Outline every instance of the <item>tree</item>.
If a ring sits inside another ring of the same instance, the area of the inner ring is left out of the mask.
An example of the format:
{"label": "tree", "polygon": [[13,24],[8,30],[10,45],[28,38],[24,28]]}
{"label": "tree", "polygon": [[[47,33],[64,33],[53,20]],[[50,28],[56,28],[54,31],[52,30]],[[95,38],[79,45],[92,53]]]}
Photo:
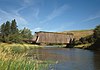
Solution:
{"label": "tree", "polygon": [[13,20],[12,20],[11,24],[8,20],[5,25],[5,23],[4,23],[1,25],[0,30],[0,40],[1,42],[12,43],[22,43],[23,40],[27,40],[32,39],[33,35],[32,37],[32,32],[29,30],[31,29],[25,28],[23,30],[19,30],[15,19]]}
{"label": "tree", "polygon": [[21,34],[24,40],[25,39],[32,39],[33,36],[31,31],[30,30],[30,29],[24,27],[24,28],[25,29],[21,30]]}
{"label": "tree", "polygon": [[10,34],[11,30],[10,23],[11,22],[7,21],[4,28],[5,36],[11,35]]}
{"label": "tree", "polygon": [[8,42],[6,43],[11,42],[16,42],[20,41],[19,38],[20,40],[20,36],[18,35],[20,35],[18,31],[17,24],[15,20],[16,19],[12,20],[12,22],[11,24],[8,20],[5,25],[5,23],[4,22],[1,26],[0,31],[1,38],[0,39],[2,42]]}
{"label": "tree", "polygon": [[9,42],[9,37],[11,30],[10,32],[11,29],[9,20],[8,22],[7,20],[6,25],[4,22],[1,26],[1,38],[2,36],[1,40],[4,42]]}
{"label": "tree", "polygon": [[5,40],[3,39],[5,35],[5,30],[4,32],[5,28],[5,23],[3,23],[0,28],[0,40],[3,41]]}
{"label": "tree", "polygon": [[78,40],[83,44],[89,43],[88,42],[88,40],[87,42],[86,37],[82,37]]}
{"label": "tree", "polygon": [[11,27],[11,33],[13,34],[18,33],[18,30],[16,20],[14,20],[16,19],[12,20]]}
{"label": "tree", "polygon": [[100,25],[98,25],[94,30],[94,34],[93,34],[95,39],[100,39]]}
{"label": "tree", "polygon": [[94,39],[93,35],[90,35],[86,37],[86,41],[89,43],[94,43],[95,41],[95,37]]}
{"label": "tree", "polygon": [[9,37],[9,41],[12,43],[22,43],[22,39],[23,39],[21,35],[19,34],[11,34]]}
{"label": "tree", "polygon": [[94,32],[93,36],[95,40],[94,44],[92,45],[90,45],[92,46],[88,48],[90,49],[94,49],[98,50],[99,49],[100,51],[100,25],[98,25],[94,30]]}
{"label": "tree", "polygon": [[3,36],[5,34],[4,29],[5,31],[5,24],[4,22],[1,26],[1,27],[0,31]]}
{"label": "tree", "polygon": [[98,25],[94,30],[94,34],[93,34],[95,39],[97,40],[95,42],[94,45],[96,48],[100,48],[100,25]]}

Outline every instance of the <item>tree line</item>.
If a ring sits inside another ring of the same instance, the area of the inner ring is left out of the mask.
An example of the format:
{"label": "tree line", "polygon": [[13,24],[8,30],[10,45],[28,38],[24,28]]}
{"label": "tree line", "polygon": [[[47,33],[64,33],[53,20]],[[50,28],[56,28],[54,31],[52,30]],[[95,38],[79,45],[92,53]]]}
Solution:
{"label": "tree line", "polygon": [[21,29],[23,30],[18,29],[17,23],[15,19],[14,20],[10,21],[12,22],[8,21],[5,23],[1,24],[0,29],[0,42],[11,43],[23,43],[24,41],[22,40],[26,40],[29,39],[27,40],[32,39],[33,36],[31,30],[27,28]]}
{"label": "tree line", "polygon": [[100,49],[100,25],[96,26],[96,28],[94,30],[93,39],[94,37],[94,42],[91,46],[91,47],[88,48],[93,49]]}
{"label": "tree line", "polygon": [[94,33],[91,35],[85,37],[81,37],[79,40],[75,41],[75,45],[84,44],[86,44],[91,43],[92,45],[87,48],[90,49],[100,49],[100,25],[96,26],[93,30]]}

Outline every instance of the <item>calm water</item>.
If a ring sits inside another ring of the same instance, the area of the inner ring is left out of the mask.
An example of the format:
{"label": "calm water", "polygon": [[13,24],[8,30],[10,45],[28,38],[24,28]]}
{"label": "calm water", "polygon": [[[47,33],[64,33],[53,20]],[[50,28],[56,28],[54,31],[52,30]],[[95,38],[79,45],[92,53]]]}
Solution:
{"label": "calm water", "polygon": [[53,67],[53,70],[100,70],[100,52],[98,51],[94,52],[94,51],[85,50],[81,49],[74,49],[60,48],[53,48],[47,47],[49,48],[39,48],[41,49],[30,50],[29,55],[36,56],[32,54],[35,53],[33,54],[38,53],[39,54],[37,59],[42,60],[51,60],[56,62],[56,64],[51,65],[48,70],[52,70]]}

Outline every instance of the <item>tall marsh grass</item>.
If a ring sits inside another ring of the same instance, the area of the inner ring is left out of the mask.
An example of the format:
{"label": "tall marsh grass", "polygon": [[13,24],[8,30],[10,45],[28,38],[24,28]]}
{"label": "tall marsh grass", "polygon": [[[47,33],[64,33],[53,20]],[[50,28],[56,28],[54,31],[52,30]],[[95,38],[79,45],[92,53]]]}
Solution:
{"label": "tall marsh grass", "polygon": [[27,54],[27,50],[34,48],[40,47],[36,45],[32,46],[34,45],[20,44],[10,44],[0,43],[0,70],[48,70],[48,66],[50,64],[46,61],[43,61],[35,59],[35,60],[27,58],[26,56]]}

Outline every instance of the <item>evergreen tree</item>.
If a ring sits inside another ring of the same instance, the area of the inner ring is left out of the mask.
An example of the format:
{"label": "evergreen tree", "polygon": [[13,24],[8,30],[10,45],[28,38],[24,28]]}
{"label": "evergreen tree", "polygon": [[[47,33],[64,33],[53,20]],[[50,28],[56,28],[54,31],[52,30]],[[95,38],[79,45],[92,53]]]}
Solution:
{"label": "evergreen tree", "polygon": [[96,39],[95,43],[94,44],[95,48],[100,48],[100,25],[98,25],[94,30],[94,34],[93,34],[95,39]]}
{"label": "evergreen tree", "polygon": [[89,47],[89,49],[98,50],[100,50],[100,25],[98,25],[94,30],[94,34],[93,35],[95,40],[94,44]]}
{"label": "evergreen tree", "polygon": [[13,34],[18,33],[18,30],[16,20],[14,20],[16,19],[12,20],[11,27],[11,33]]}
{"label": "evergreen tree", "polygon": [[5,31],[5,23],[3,23],[0,28],[0,36],[1,34],[0,38],[1,36],[0,40],[3,41],[4,41]]}
{"label": "evergreen tree", "polygon": [[14,20],[16,19],[12,20],[11,24],[8,20],[5,25],[5,23],[4,23],[1,25],[0,30],[0,42],[13,43],[22,43],[23,39],[24,40],[32,39],[33,35],[32,37],[32,32],[29,30],[31,29],[25,28],[24,29],[20,31],[18,30],[16,20]]}
{"label": "evergreen tree", "polygon": [[4,28],[5,36],[11,35],[10,34],[11,30],[10,23],[11,22],[7,21]]}
{"label": "evergreen tree", "polygon": [[4,22],[1,26],[1,34],[4,35],[5,33],[4,32],[5,28],[5,24]]}
{"label": "evergreen tree", "polygon": [[93,34],[95,39],[100,39],[100,25],[98,25],[94,30],[94,34]]}
{"label": "evergreen tree", "polygon": [[25,39],[32,39],[33,36],[31,31],[30,30],[30,29],[24,27],[24,28],[21,32],[21,34],[24,40]]}
{"label": "evergreen tree", "polygon": [[11,27],[11,31],[10,40],[11,42],[20,43],[21,41],[21,36],[19,32],[17,24],[15,18],[13,21],[12,19]]}

